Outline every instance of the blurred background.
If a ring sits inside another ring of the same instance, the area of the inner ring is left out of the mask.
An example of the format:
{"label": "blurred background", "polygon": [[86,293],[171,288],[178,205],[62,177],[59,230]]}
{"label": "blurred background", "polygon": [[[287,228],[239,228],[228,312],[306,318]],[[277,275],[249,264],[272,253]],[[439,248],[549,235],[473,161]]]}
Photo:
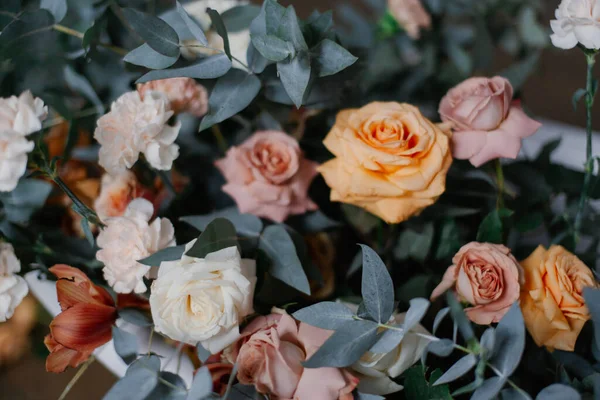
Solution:
{"label": "blurred background", "polygon": [[[76,371],[71,369],[59,375],[44,372],[44,364],[47,353],[43,343],[43,338],[47,333],[51,318],[38,304],[32,297],[20,306],[16,316],[10,321],[0,325],[0,399],[31,400],[57,399]],[[578,51],[562,51],[549,46],[544,49],[537,69],[521,90],[526,108],[535,115],[573,125],[583,126],[585,120],[584,107],[580,107],[578,111],[573,110],[571,99],[574,92],[584,84],[585,59]],[[94,362],[70,393],[68,399],[84,399],[91,400],[100,399],[117,379],[101,365]],[[353,4],[357,9],[369,13],[362,0],[279,0],[283,4],[294,4],[300,16],[307,17],[314,8],[324,11],[344,5]],[[539,20],[550,21],[559,0],[544,0],[544,16]],[[500,71],[510,63],[510,57],[501,53],[494,60],[493,70]],[[596,118],[596,129],[600,129],[600,118]]]}

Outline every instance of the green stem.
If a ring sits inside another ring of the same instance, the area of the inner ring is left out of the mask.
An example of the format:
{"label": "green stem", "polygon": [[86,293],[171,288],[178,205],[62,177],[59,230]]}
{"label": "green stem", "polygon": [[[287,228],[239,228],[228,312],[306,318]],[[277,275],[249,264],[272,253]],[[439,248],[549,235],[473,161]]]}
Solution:
{"label": "green stem", "polygon": [[592,143],[592,112],[595,96],[593,70],[595,63],[595,59],[597,52],[586,52],[587,64],[586,95],[586,109],[587,113],[586,126],[586,153],[585,174],[583,187],[575,220],[574,227],[574,234],[577,241],[583,220],[583,215],[588,199],[589,188],[594,169],[594,165]]}
{"label": "green stem", "polygon": [[95,358],[92,354],[87,361],[82,365],[74,376],[71,380],[67,385],[64,390],[60,396],[58,400],[64,400],[70,391],[85,372],[91,364],[95,361]]}
{"label": "green stem", "polygon": [[504,200],[505,182],[502,165],[500,159],[495,159],[495,166],[497,181],[498,188],[497,203],[496,207],[498,210],[504,208]]}
{"label": "green stem", "polygon": [[217,144],[221,151],[225,154],[228,148],[228,145],[226,140],[222,133],[218,124],[214,124],[211,129],[214,136],[217,142]]}

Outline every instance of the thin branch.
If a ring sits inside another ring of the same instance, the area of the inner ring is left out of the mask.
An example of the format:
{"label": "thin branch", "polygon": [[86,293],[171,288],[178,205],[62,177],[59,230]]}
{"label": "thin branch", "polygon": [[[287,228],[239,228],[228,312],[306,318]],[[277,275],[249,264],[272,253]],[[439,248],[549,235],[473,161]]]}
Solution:
{"label": "thin branch", "polygon": [[87,361],[82,365],[74,376],[64,389],[58,400],[64,400],[70,391],[78,381],[83,375],[88,368],[95,360],[94,355],[91,355]]}

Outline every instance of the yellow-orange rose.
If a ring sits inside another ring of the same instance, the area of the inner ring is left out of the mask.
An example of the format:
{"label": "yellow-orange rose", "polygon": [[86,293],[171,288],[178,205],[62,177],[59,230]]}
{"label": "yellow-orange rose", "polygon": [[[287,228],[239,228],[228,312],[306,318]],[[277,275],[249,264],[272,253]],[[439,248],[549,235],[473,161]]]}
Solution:
{"label": "yellow-orange rose", "polygon": [[550,350],[556,349],[569,351],[573,351],[578,336],[586,321],[591,318],[582,294],[585,287],[597,287],[592,271],[581,260],[561,246],[554,245],[547,250],[540,245],[527,259],[521,262],[525,272],[525,283],[521,289],[521,306],[526,326],[538,346],[545,346]]}
{"label": "yellow-orange rose", "polygon": [[435,202],[445,189],[446,174],[452,162],[452,157],[449,148],[449,134],[444,129],[425,118],[416,107],[407,104],[374,102],[360,109],[341,110],[334,126],[324,141],[325,146],[337,157],[320,166],[319,170],[332,190],[330,200],[353,204],[363,208],[390,223],[399,223],[418,213]]}

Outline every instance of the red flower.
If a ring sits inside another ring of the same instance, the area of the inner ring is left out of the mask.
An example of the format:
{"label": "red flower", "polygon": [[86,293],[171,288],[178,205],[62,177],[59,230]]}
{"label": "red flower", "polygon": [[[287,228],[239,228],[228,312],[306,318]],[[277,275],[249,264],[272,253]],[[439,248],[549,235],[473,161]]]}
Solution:
{"label": "red flower", "polygon": [[89,358],[95,349],[110,341],[112,337],[112,328],[118,316],[115,302],[105,289],[92,283],[88,277],[80,270],[66,265],[56,265],[49,270],[59,278],[57,285],[57,295],[62,311],[50,324],[50,334],[46,336],[44,342],[50,353],[46,361],[46,371],[57,373],[62,372],[69,366],[76,367]]}

